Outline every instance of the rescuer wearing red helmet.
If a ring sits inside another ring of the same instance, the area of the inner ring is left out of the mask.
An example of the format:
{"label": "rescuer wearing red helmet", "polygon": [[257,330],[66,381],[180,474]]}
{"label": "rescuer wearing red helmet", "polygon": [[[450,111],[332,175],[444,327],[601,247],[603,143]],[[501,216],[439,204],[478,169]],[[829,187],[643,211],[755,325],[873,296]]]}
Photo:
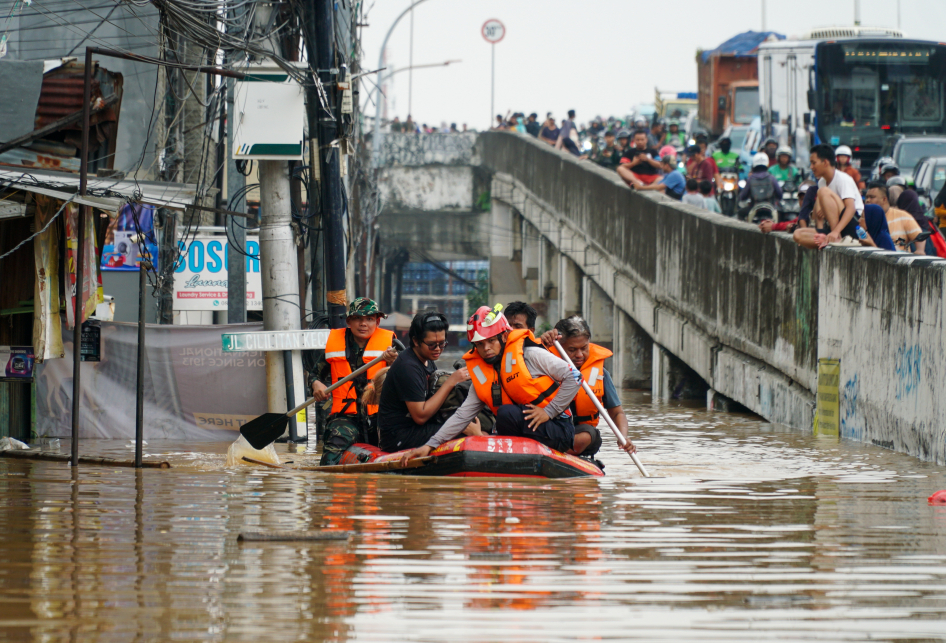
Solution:
{"label": "rescuer wearing red helmet", "polygon": [[469,395],[457,411],[426,444],[405,454],[402,461],[425,456],[441,444],[457,437],[484,407],[489,407],[496,417],[494,432],[499,435],[531,438],[551,448],[564,452],[572,448],[574,437],[574,428],[567,409],[579,390],[579,374],[540,344],[529,329],[512,330],[498,304],[492,312],[487,306],[480,307],[468,320],[468,337],[474,348],[464,355],[476,395]]}

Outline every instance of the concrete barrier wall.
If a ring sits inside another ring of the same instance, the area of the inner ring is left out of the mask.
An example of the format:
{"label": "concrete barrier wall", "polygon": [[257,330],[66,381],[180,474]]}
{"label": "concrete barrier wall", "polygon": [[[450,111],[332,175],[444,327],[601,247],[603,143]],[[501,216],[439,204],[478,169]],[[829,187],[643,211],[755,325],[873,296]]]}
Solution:
{"label": "concrete barrier wall", "polygon": [[698,372],[712,387],[772,421],[810,431],[819,357],[841,359],[841,432],[843,437],[875,444],[941,463],[946,459],[946,353],[944,342],[943,302],[946,295],[946,262],[873,251],[829,249],[818,253],[799,248],[787,234],[764,235],[750,225],[686,206],[659,195],[632,192],[615,174],[556,151],[532,138],[509,133],[490,132],[479,135],[476,153],[493,174],[493,199],[508,202],[591,278],[658,343]]}
{"label": "concrete barrier wall", "polygon": [[774,367],[814,393],[817,357],[818,253],[801,251],[787,235],[763,235],[753,226],[686,206],[665,197],[631,192],[616,174],[570,158],[533,139],[512,134],[492,132],[481,134],[477,148],[484,164],[495,172],[508,174],[580,230],[658,304],[667,307],[713,338]]}
{"label": "concrete barrier wall", "polygon": [[840,430],[843,437],[870,443],[942,463],[946,462],[946,362],[944,308],[946,293],[946,261],[881,252],[833,249],[823,254],[820,278],[819,356],[840,359]]}

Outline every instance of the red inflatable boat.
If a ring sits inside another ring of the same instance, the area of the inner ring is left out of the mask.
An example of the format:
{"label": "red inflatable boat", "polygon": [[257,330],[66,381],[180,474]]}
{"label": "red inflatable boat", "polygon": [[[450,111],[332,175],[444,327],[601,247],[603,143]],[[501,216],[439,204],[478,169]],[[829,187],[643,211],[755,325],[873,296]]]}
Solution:
{"label": "red inflatable boat", "polygon": [[[397,472],[407,475],[467,477],[526,478],[547,478],[545,479],[603,476],[603,471],[587,460],[553,450],[538,442],[527,438],[495,436],[476,436],[456,439],[445,443],[430,453],[437,459],[421,467]],[[398,460],[403,452],[390,454],[368,444],[356,443],[343,453],[340,464],[352,464]]]}

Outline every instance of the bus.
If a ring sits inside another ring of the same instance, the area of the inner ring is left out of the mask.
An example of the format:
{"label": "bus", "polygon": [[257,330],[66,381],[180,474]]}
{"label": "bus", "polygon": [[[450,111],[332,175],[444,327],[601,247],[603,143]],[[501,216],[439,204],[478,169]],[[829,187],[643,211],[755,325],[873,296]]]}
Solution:
{"label": "bus", "polygon": [[800,150],[814,144],[847,145],[853,149],[855,165],[866,166],[874,161],[890,136],[929,136],[946,134],[946,111],[944,107],[944,82],[946,78],[946,43],[908,40],[898,30],[855,28],[820,29],[799,40],[762,43],[758,53],[761,114],[764,136],[771,136]]}

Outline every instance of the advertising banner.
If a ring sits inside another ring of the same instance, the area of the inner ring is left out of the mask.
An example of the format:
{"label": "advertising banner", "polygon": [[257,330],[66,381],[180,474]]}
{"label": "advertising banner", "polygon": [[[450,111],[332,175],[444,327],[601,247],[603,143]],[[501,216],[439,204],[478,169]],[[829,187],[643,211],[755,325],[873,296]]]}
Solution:
{"label": "advertising banner", "polygon": [[[264,352],[224,353],[221,336],[225,333],[262,331],[262,323],[251,324],[204,326],[147,325],[144,370],[144,436],[146,440],[173,439],[192,441],[234,440],[241,425],[267,411]],[[137,323],[103,322],[99,323],[100,336],[99,361],[82,361],[81,438],[133,439],[135,432],[137,353]],[[38,436],[65,437],[70,435],[72,412],[72,334],[66,334],[65,357],[36,365],[36,428]],[[18,361],[11,355],[11,369],[21,373],[32,364],[24,357]]]}
{"label": "advertising banner", "polygon": [[29,381],[33,378],[34,360],[34,352],[33,347],[13,346],[0,346],[0,366],[4,367],[0,375],[0,380],[15,381]]}
{"label": "advertising banner", "polygon": [[155,265],[158,253],[154,227],[154,206],[145,204],[126,204],[120,210],[118,216],[110,221],[106,231],[101,260],[101,270],[106,271],[138,271],[142,250]]}
{"label": "advertising banner", "polygon": [[[224,236],[199,235],[187,244],[174,275],[174,300],[173,309],[179,311],[227,311],[228,287],[228,239]],[[259,264],[259,238],[247,236],[245,251],[246,279],[246,310],[262,310],[262,285]]]}

